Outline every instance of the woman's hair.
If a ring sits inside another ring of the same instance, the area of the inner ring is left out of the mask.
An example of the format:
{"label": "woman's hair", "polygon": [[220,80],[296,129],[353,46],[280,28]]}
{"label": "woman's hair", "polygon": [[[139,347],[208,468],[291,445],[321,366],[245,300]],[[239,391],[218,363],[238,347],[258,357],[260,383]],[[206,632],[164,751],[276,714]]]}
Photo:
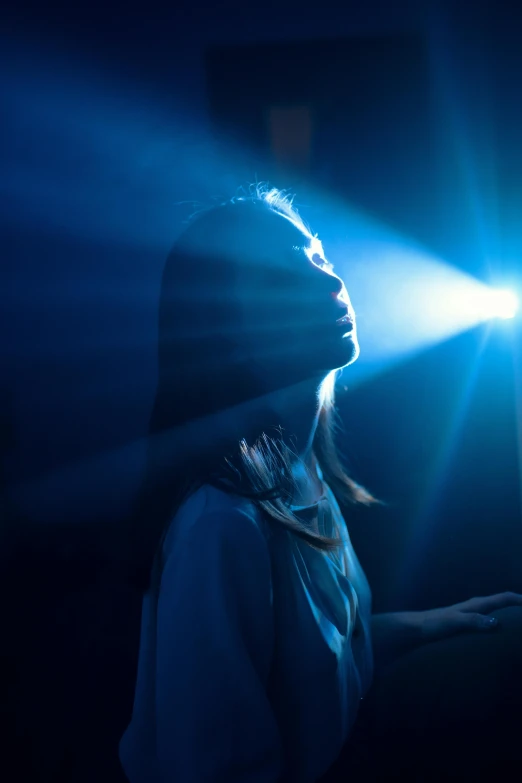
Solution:
{"label": "woman's hair", "polygon": [[[240,314],[235,289],[239,267],[248,265],[247,271],[266,268],[267,258],[274,262],[300,247],[309,251],[317,241],[294,208],[290,197],[274,188],[256,185],[250,191],[195,215],[176,242],[165,264],[160,295],[158,349],[158,386],[150,423],[146,471],[133,511],[128,541],[133,581],[145,590],[149,585],[153,559],[168,526],[184,498],[206,483],[252,500],[267,521],[289,531],[320,551],[338,547],[341,541],[323,536],[306,526],[292,512],[290,506],[293,491],[292,464],[296,456],[281,429],[274,426],[274,415],[267,400],[283,383],[279,374],[256,373],[256,361],[240,352]],[[346,474],[335,447],[335,423],[334,390],[336,370],[324,379],[319,392],[320,409],[313,450],[324,477],[340,504],[375,502],[371,495]]]}

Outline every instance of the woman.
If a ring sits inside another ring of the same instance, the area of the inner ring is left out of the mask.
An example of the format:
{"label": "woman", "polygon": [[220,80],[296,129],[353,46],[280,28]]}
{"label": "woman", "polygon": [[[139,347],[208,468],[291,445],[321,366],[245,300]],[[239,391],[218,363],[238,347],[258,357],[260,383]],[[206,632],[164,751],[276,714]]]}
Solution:
{"label": "woman", "polygon": [[159,318],[159,383],[152,417],[147,474],[136,511],[131,557],[145,592],[137,682],[132,720],[120,744],[121,763],[131,783],[170,781],[178,783],[271,783],[277,781],[315,782],[332,767],[355,723],[360,703],[372,683],[374,659],[379,666],[421,643],[464,630],[493,627],[488,613],[499,606],[522,602],[519,596],[478,599],[458,607],[422,613],[402,613],[371,618],[371,592],[351,544],[339,505],[375,502],[372,496],[345,473],[335,449],[332,433],[336,371],[354,361],[359,353],[355,317],[345,286],[327,262],[322,248],[283,193],[258,187],[251,193],[199,214],[179,238],[168,259],[163,276]]}

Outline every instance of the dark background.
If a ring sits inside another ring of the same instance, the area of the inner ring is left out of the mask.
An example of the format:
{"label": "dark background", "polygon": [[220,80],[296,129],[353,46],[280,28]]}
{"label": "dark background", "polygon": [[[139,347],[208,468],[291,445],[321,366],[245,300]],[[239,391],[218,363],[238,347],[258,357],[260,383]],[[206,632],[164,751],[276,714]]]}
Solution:
{"label": "dark background", "polygon": [[[114,746],[129,717],[139,621],[139,597],[120,584],[109,563],[120,534],[117,527],[139,482],[145,433],[155,382],[154,345],[157,295],[164,256],[193,203],[228,194],[257,177],[305,193],[303,211],[328,247],[329,223],[312,187],[350,202],[479,279],[492,273],[520,280],[522,180],[519,19],[509,3],[452,1],[351,4],[324,3],[312,13],[297,3],[254,5],[230,1],[211,7],[153,2],[143,7],[21,3],[7,11],[3,33],[2,208],[2,351],[0,423],[3,491],[3,589],[6,638],[2,654],[6,687],[6,764],[16,756],[19,780],[72,780],[117,779]],[[387,502],[373,512],[349,510],[351,534],[373,588],[376,611],[435,606],[506,589],[522,592],[520,448],[521,437],[520,325],[510,333],[493,330],[485,342],[485,327],[460,335],[348,391],[338,400],[346,430],[340,444],[356,477]],[[274,156],[270,112],[298,105],[311,122],[309,145],[284,159]]]}

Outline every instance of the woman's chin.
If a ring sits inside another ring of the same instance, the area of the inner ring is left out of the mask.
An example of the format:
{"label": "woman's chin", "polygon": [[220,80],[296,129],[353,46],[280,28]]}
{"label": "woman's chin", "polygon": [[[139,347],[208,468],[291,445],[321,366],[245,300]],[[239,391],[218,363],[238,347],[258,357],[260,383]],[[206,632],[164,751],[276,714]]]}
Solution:
{"label": "woman's chin", "polygon": [[349,352],[347,349],[347,353],[350,352],[350,357],[346,363],[347,364],[351,364],[357,360],[360,354],[360,347],[356,336],[350,337],[349,340],[345,338],[349,344],[350,347]]}
{"label": "woman's chin", "polygon": [[356,361],[360,352],[359,344],[356,335],[352,334],[346,334],[334,345],[330,346],[330,350],[325,352],[324,358],[328,360],[330,364],[329,369],[332,370],[347,366]]}

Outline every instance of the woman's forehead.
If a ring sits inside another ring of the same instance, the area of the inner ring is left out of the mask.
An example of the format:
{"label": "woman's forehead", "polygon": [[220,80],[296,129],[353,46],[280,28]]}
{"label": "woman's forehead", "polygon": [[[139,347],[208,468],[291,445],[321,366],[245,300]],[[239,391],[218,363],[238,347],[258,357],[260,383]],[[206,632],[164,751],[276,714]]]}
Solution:
{"label": "woman's forehead", "polygon": [[309,244],[306,250],[307,255],[309,256],[310,260],[316,255],[320,256],[323,260],[325,258],[324,249],[321,240],[316,236],[311,236],[309,239]]}
{"label": "woman's forehead", "polygon": [[271,240],[278,244],[282,240],[290,247],[295,250],[301,250],[305,251],[307,256],[311,259],[313,255],[317,254],[323,257],[324,251],[322,243],[318,236],[311,233],[305,225],[289,216],[282,213],[271,213],[276,219],[278,223],[273,223],[274,228],[278,227],[271,236],[267,238],[267,244],[272,244]]}
{"label": "woman's forehead", "polygon": [[307,229],[305,225],[295,221],[287,215],[281,214],[280,216],[291,224],[295,241],[293,246],[298,249],[303,249],[309,257],[311,259],[314,255],[318,255],[324,258],[324,249],[321,241],[318,236],[313,234]]}

